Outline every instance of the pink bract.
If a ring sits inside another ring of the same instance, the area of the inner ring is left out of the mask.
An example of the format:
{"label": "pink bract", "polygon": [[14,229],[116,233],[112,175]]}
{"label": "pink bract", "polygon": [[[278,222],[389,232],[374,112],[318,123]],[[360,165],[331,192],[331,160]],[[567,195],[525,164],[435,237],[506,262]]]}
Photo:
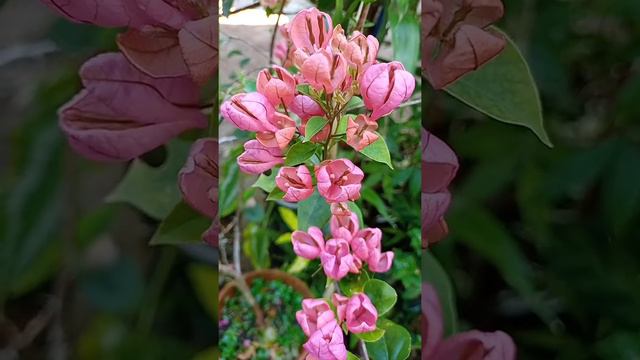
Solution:
{"label": "pink bract", "polygon": [[220,112],[223,117],[241,130],[257,132],[275,132],[279,130],[271,121],[275,113],[275,109],[264,95],[256,92],[251,93],[243,93],[232,96],[230,100],[226,101],[221,105]]}
{"label": "pink bract", "polygon": [[308,353],[306,360],[347,360],[347,350],[344,341],[344,337],[339,324],[334,319],[333,321],[320,328],[310,336],[309,340],[304,344],[304,348]]}
{"label": "pink bract", "polygon": [[361,151],[366,147],[370,145],[379,139],[379,135],[375,132],[379,126],[376,121],[369,120],[366,115],[361,114],[354,117],[349,117],[348,125],[346,130],[347,144],[357,151]]}
{"label": "pink bract", "polygon": [[210,138],[197,140],[193,145],[186,163],[179,174],[179,187],[186,202],[192,207],[204,215],[212,219],[216,219],[218,211],[217,203],[218,185],[218,143],[216,139]]}
{"label": "pink bract", "polygon": [[516,360],[516,347],[510,336],[500,330],[491,333],[474,330],[466,332],[444,339],[444,327],[440,302],[434,288],[429,283],[422,283],[422,302],[423,322],[422,327],[423,335],[422,359],[429,360],[451,359],[466,360]]}
{"label": "pink bract", "polygon": [[377,310],[367,295],[361,293],[352,295],[347,304],[345,309],[347,327],[349,331],[357,334],[361,333],[370,332],[376,329],[376,323],[378,318],[378,314]]}
{"label": "pink bract", "polygon": [[359,271],[355,264],[353,256],[350,252],[349,244],[347,240],[341,238],[329,239],[325,244],[325,248],[320,257],[325,274],[330,278],[336,280],[340,280],[346,276],[349,272],[358,273]]}
{"label": "pink bract", "polygon": [[309,336],[327,324],[335,321],[335,317],[333,312],[326,301],[322,299],[304,299],[302,302],[302,310],[299,310],[296,314],[296,318],[304,333]]}
{"label": "pink bract", "polygon": [[110,53],[97,56],[88,61],[81,67],[80,74],[85,89],[59,110],[61,129],[67,136],[72,147],[81,154],[93,160],[106,161],[124,161],[133,159],[163,144],[186,130],[197,128],[205,128],[207,124],[206,116],[199,111],[199,89],[189,78],[155,79],[142,73],[130,64],[121,54]]}
{"label": "pink bract", "polygon": [[332,19],[329,15],[314,8],[310,8],[301,11],[293,18],[288,27],[289,36],[296,48],[310,54],[314,53],[319,50],[327,47],[330,41],[332,35],[333,27]]}
{"label": "pink bract", "polygon": [[265,69],[259,72],[256,84],[257,90],[268,98],[272,105],[276,107],[283,104],[286,107],[290,106],[294,99],[296,91],[296,80],[286,69],[274,64],[273,69],[274,76],[270,69]]}
{"label": "pink bract", "polygon": [[298,256],[311,260],[318,258],[324,249],[324,238],[321,230],[316,227],[310,227],[307,232],[299,231],[292,232],[291,238],[294,251]]}
{"label": "pink bract", "polygon": [[256,140],[250,140],[244,144],[245,151],[239,156],[237,160],[240,170],[246,173],[257,175],[271,169],[277,165],[284,163],[284,157],[281,150],[278,148],[270,148],[266,147]]}
{"label": "pink bract", "polygon": [[290,202],[297,202],[302,201],[310,197],[313,193],[313,186],[311,174],[307,167],[304,164],[297,167],[282,167],[275,179],[276,184],[284,193],[283,200]]}
{"label": "pink bract", "polygon": [[348,159],[339,159],[326,161],[317,166],[315,171],[316,175],[318,191],[325,199],[329,203],[352,201],[359,199],[360,195],[361,183],[364,177],[364,173]]}
{"label": "pink bract", "polygon": [[360,90],[365,106],[371,111],[370,120],[377,120],[382,117],[388,115],[409,99],[415,90],[415,80],[412,74],[405,70],[403,65],[396,61],[389,63],[381,63],[372,65],[367,68],[359,81]]}

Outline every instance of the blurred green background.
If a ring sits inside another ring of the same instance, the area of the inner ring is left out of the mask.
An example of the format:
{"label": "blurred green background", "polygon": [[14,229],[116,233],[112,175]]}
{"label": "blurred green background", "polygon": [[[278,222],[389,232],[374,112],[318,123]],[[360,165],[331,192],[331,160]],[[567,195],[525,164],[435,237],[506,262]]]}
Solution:
{"label": "blurred green background", "polygon": [[[214,320],[215,292],[210,289],[218,281],[213,266],[217,259],[213,250],[197,245],[174,248],[148,246],[158,221],[125,205],[105,203],[105,199],[126,172],[127,164],[104,164],[87,161],[71,151],[57,126],[56,109],[81,89],[77,72],[83,62],[94,55],[115,49],[115,31],[71,23],[57,17],[37,0],[0,1],[0,106],[1,110],[0,145],[0,358],[5,359],[166,359],[212,358],[218,324]],[[161,166],[166,156],[165,152],[160,150],[145,160],[155,167]]]}
{"label": "blurred green background", "polygon": [[477,328],[487,331],[502,330],[512,335],[517,344],[520,359],[640,359],[640,143],[640,3],[636,0],[504,0],[506,11],[504,19],[498,25],[514,38],[529,61],[541,94],[547,129],[555,145],[553,149],[546,148],[528,130],[495,122],[461,104],[444,93],[426,92],[424,101],[426,126],[450,144],[461,158],[461,170],[453,185],[453,205],[448,217],[451,236],[433,248],[433,253],[452,279],[459,316],[458,330]]}

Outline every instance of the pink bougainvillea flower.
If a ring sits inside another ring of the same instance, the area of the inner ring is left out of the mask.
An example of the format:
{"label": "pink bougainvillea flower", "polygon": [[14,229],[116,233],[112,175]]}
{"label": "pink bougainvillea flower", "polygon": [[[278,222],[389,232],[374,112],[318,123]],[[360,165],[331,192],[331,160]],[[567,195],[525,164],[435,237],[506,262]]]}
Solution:
{"label": "pink bougainvillea flower", "polygon": [[270,69],[264,69],[259,73],[256,84],[257,90],[268,98],[272,105],[277,106],[282,104],[285,108],[290,106],[294,99],[296,91],[296,79],[287,70],[280,66],[274,65],[273,68],[273,76]]}
{"label": "pink bougainvillea flower", "polygon": [[151,20],[147,14],[137,5],[136,1],[126,0],[42,0],[42,2],[63,16],[72,21],[79,23],[92,24],[103,27],[137,27],[149,23]]}
{"label": "pink bougainvillea flower", "polygon": [[361,293],[353,295],[349,300],[346,306],[346,319],[347,327],[350,332],[358,334],[361,333],[370,332],[376,329],[376,324],[378,316],[377,310],[367,295]]}
{"label": "pink bougainvillea flower", "polygon": [[323,299],[304,299],[302,302],[302,310],[296,311],[296,319],[303,331],[308,336],[310,336],[328,323],[335,322],[335,316],[328,303]]}
{"label": "pink bougainvillea flower", "polygon": [[324,116],[325,114],[321,106],[308,96],[304,95],[296,95],[294,100],[290,106],[289,110],[298,116],[304,122],[308,121],[311,117],[316,116]]}
{"label": "pink bougainvillea flower", "polygon": [[240,170],[246,173],[257,175],[271,169],[277,165],[284,163],[284,156],[281,150],[277,147],[271,148],[266,147],[256,140],[250,140],[244,144],[245,151],[239,156],[237,160]]}
{"label": "pink bougainvillea flower", "polygon": [[307,232],[299,231],[292,232],[291,238],[294,251],[298,256],[311,260],[318,258],[324,249],[324,239],[322,231],[317,227],[310,227]]}
{"label": "pink bougainvillea flower", "polygon": [[325,244],[325,248],[320,257],[325,274],[330,278],[336,280],[340,280],[346,276],[350,272],[357,273],[359,272],[350,251],[348,240],[338,238],[328,240]]}
{"label": "pink bougainvillea flower", "polygon": [[443,141],[434,136],[422,128],[422,230],[423,246],[427,246],[438,241],[446,235],[448,231],[446,224],[443,217],[447,210],[451,200],[451,196],[447,188],[455,176],[457,172],[459,165],[457,157],[450,147],[446,145]]}
{"label": "pink bougainvillea flower", "polygon": [[[336,237],[338,232],[340,228],[346,229],[349,234],[348,240],[353,236],[355,236],[359,229],[359,220],[358,215],[354,212],[349,212],[345,215],[332,215],[330,221],[330,229],[333,236]],[[339,212],[344,213],[344,210]]]}
{"label": "pink bougainvillea flower", "polygon": [[334,306],[335,306],[337,315],[338,315],[338,322],[342,322],[346,320],[346,313],[347,305],[349,301],[349,298],[340,294],[336,293],[334,293],[332,297],[332,301]]}
{"label": "pink bougainvillea flower", "polygon": [[370,255],[367,263],[370,271],[377,273],[383,273],[387,272],[391,268],[395,254],[391,251],[384,252],[378,251],[371,251]]}
{"label": "pink bougainvillea flower", "polygon": [[423,24],[426,37],[423,41],[423,58],[425,62],[424,70],[427,78],[435,89],[442,89],[471,71],[475,70],[495,57],[504,49],[506,42],[503,36],[487,27],[503,17],[504,9],[501,0],[458,0],[454,1],[426,0],[423,10]]}
{"label": "pink bougainvillea flower", "polygon": [[[204,233],[202,238],[205,243],[210,246],[214,247],[218,247],[219,243],[218,241],[219,239],[219,223],[217,219],[214,219],[212,224],[210,228]],[[217,206],[217,197],[215,205]]]}
{"label": "pink bougainvillea flower", "polygon": [[290,202],[297,202],[302,201],[310,197],[313,193],[313,186],[311,174],[308,168],[304,164],[297,167],[282,167],[275,179],[276,184],[284,193],[283,200]]}
{"label": "pink bougainvillea flower", "polygon": [[372,111],[369,119],[373,121],[388,115],[410,98],[415,89],[415,80],[412,74],[405,70],[403,65],[396,61],[389,63],[380,63],[369,66],[359,80],[360,90],[365,106]]}
{"label": "pink bougainvillea flower", "polygon": [[435,289],[429,283],[422,283],[422,329],[423,335],[422,358],[426,360],[454,359],[459,360],[516,360],[516,347],[510,336],[501,331],[490,333],[474,330],[455,335],[443,340],[444,330],[441,306]]}
{"label": "pink bougainvillea flower", "polygon": [[197,140],[193,145],[189,156],[185,165],[179,173],[179,186],[185,201],[192,207],[204,215],[212,219],[217,217],[218,208],[216,203],[218,187],[218,144],[217,139],[209,138]]}
{"label": "pink bougainvillea flower", "polygon": [[344,202],[346,203],[331,203],[330,208],[331,213],[334,217],[338,217],[339,218],[335,221],[341,221],[345,217],[350,217],[352,213],[348,205],[348,203]]}
{"label": "pink bougainvillea flower", "polygon": [[256,92],[239,94],[232,96],[230,100],[224,102],[220,108],[220,112],[225,119],[229,121],[241,130],[257,132],[275,132],[279,130],[271,121],[274,115],[275,111],[273,106],[265,96]]}
{"label": "pink bougainvillea flower", "polygon": [[281,149],[285,149],[293,139],[296,132],[296,122],[288,116],[284,114],[276,112],[269,120],[272,125],[277,129],[275,132],[269,131],[258,132],[256,135],[256,139],[264,145],[268,147],[277,147]]}
{"label": "pink bougainvillea flower", "polygon": [[205,128],[207,124],[206,116],[199,110],[199,89],[189,78],[153,79],[133,67],[121,54],[110,53],[97,56],[86,62],[79,71],[85,88],[59,110],[60,126],[74,149],[90,159],[102,161],[124,161],[133,159],[165,143],[186,130],[197,128]]}
{"label": "pink bougainvillea flower", "polygon": [[348,125],[346,130],[347,144],[354,148],[355,150],[360,151],[374,142],[379,139],[379,135],[375,131],[377,130],[378,126],[377,122],[370,120],[365,114],[361,114],[354,117],[349,117]]}
{"label": "pink bougainvillea flower", "polygon": [[351,249],[355,257],[364,262],[368,261],[375,251],[380,252],[381,250],[381,243],[382,233],[380,229],[376,228],[366,228],[357,232],[352,238],[350,242]]}
{"label": "pink bougainvillea flower", "polygon": [[326,161],[316,166],[315,170],[318,190],[321,195],[330,203],[352,201],[359,199],[360,195],[361,183],[364,177],[362,170],[347,159],[339,159]]}
{"label": "pink bougainvillea flower", "polygon": [[347,76],[348,67],[346,60],[342,54],[336,53],[332,53],[327,50],[323,49],[310,56],[302,63],[301,72],[309,85],[318,91],[323,90],[327,93],[333,93],[336,89],[340,89]]}
{"label": "pink bougainvillea flower", "polygon": [[308,341],[303,346],[308,353],[306,360],[347,360],[347,352],[341,327],[335,320],[333,320],[322,327],[312,334]]}
{"label": "pink bougainvillea flower", "polygon": [[331,44],[334,51],[342,53],[345,57],[352,68],[357,69],[360,75],[365,68],[376,62],[379,46],[378,40],[372,35],[366,36],[358,31],[355,31],[349,39],[347,39],[341,26],[342,25],[337,25],[333,33]]}
{"label": "pink bougainvillea flower", "polygon": [[218,33],[216,28],[218,19],[216,11],[213,15],[200,19],[187,22],[183,26],[178,33],[179,42],[183,58],[192,79],[200,84],[204,84],[213,77],[217,69],[218,61]]}
{"label": "pink bougainvillea flower", "polygon": [[289,36],[296,48],[309,54],[313,54],[319,50],[324,49],[328,46],[332,36],[333,26],[332,20],[329,15],[314,8],[309,8],[299,12],[292,20],[288,27]]}

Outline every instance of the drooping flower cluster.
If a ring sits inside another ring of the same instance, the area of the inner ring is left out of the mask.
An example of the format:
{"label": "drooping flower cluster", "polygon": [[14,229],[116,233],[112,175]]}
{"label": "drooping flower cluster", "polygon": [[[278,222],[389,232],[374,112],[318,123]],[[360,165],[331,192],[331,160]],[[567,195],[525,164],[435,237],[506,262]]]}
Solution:
{"label": "drooping flower cluster", "polygon": [[310,260],[319,259],[326,275],[331,279],[340,280],[350,273],[360,273],[363,265],[367,263],[369,271],[377,273],[383,273],[389,270],[393,261],[394,253],[390,251],[382,252],[381,246],[382,232],[379,228],[368,228],[360,229],[358,215],[350,211],[341,204],[335,204],[332,208],[334,212],[330,221],[331,238],[325,241],[322,230],[317,227],[310,227],[307,232],[301,231],[295,231],[291,236],[294,251],[297,255]]}
{"label": "drooping flower cluster", "polygon": [[[362,227],[358,215],[350,209],[350,203],[360,198],[364,172],[349,159],[336,157],[340,142],[360,153],[380,139],[381,135],[377,133],[378,122],[410,98],[415,88],[415,79],[399,62],[379,63],[377,59],[379,44],[375,37],[355,31],[348,37],[340,25],[334,28],[330,16],[314,8],[300,11],[281,31],[285,41],[276,47],[275,53],[283,65],[260,71],[256,83],[257,92],[236,94],[221,105],[221,115],[240,130],[255,132],[255,138],[244,143],[244,152],[236,159],[242,172],[258,175],[270,170],[275,173],[275,188],[270,197],[279,192],[283,201],[302,203],[317,192],[330,206],[329,235],[326,239],[321,227],[314,226],[294,232],[291,237],[294,251],[298,256],[311,260],[319,259],[326,277],[338,282],[350,273],[355,274],[363,272],[365,264],[372,273],[385,273],[392,267],[394,252],[382,250],[382,230]],[[305,299],[296,318],[309,338],[305,346],[309,359],[346,359],[347,353],[340,324],[344,323],[347,330],[357,334],[375,331],[378,312],[370,299],[361,292],[348,298],[334,292],[332,301],[337,309],[337,317],[325,299]],[[358,96],[367,111],[350,115],[347,110]]]}
{"label": "drooping flower cluster", "polygon": [[442,141],[427,131],[422,128],[422,226],[422,233],[423,247],[426,247],[442,239],[448,232],[448,228],[444,216],[451,202],[451,195],[447,188],[455,176],[459,166],[457,157],[450,147]]}
{"label": "drooping flower cluster", "polygon": [[378,313],[375,307],[367,295],[363,293],[356,293],[349,297],[338,294],[332,295],[332,302],[336,312],[333,311],[325,299],[305,299],[302,303],[302,309],[296,313],[296,318],[300,326],[309,339],[304,345],[304,349],[308,352],[308,358],[314,359],[331,360],[347,359],[347,353],[341,323],[345,326],[348,331],[357,334],[370,332],[376,329],[376,323],[378,319]]}
{"label": "drooping flower cluster", "polygon": [[[127,31],[118,36],[117,43],[122,52],[102,54],[87,61],[79,71],[84,89],[59,110],[59,123],[71,146],[80,154],[90,159],[100,161],[129,161],[167,143],[184,131],[207,128],[207,117],[202,111],[201,94],[202,86],[213,77],[217,68],[217,1],[205,0],[150,1],[142,0],[41,0],[48,6],[71,21],[111,28],[127,27]],[[185,201],[201,214],[212,220],[213,226],[203,234],[203,240],[210,245],[217,245],[217,208],[218,188],[217,139],[203,138],[194,143],[186,163],[180,174],[179,185]]]}

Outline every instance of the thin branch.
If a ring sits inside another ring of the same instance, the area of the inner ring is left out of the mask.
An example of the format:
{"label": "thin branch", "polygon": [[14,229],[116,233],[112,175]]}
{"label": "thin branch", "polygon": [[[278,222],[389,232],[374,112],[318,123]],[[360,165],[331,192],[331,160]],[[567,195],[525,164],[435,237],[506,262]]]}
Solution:
{"label": "thin branch", "polygon": [[371,5],[372,4],[368,3],[364,5],[360,14],[359,19],[357,23],[356,28],[355,30],[358,31],[362,32],[364,28],[365,23],[368,16],[369,10]]}
{"label": "thin branch", "polygon": [[278,13],[277,19],[275,24],[271,39],[269,51],[269,66],[273,61],[273,55],[275,43],[275,40],[278,32],[279,24],[284,8],[286,4],[286,0],[282,0],[282,3]]}
{"label": "thin branch", "polygon": [[258,326],[262,329],[265,325],[264,314],[262,310],[259,306],[252,294],[251,291],[242,275],[234,270],[232,266],[220,264],[219,268],[220,272],[224,275],[226,275],[232,278],[232,282],[236,287],[242,294],[253,309],[256,316]]}
{"label": "thin branch", "polygon": [[364,341],[360,340],[359,343],[361,349],[361,353],[363,357],[364,360],[369,360],[369,357],[368,352],[365,345]]}

